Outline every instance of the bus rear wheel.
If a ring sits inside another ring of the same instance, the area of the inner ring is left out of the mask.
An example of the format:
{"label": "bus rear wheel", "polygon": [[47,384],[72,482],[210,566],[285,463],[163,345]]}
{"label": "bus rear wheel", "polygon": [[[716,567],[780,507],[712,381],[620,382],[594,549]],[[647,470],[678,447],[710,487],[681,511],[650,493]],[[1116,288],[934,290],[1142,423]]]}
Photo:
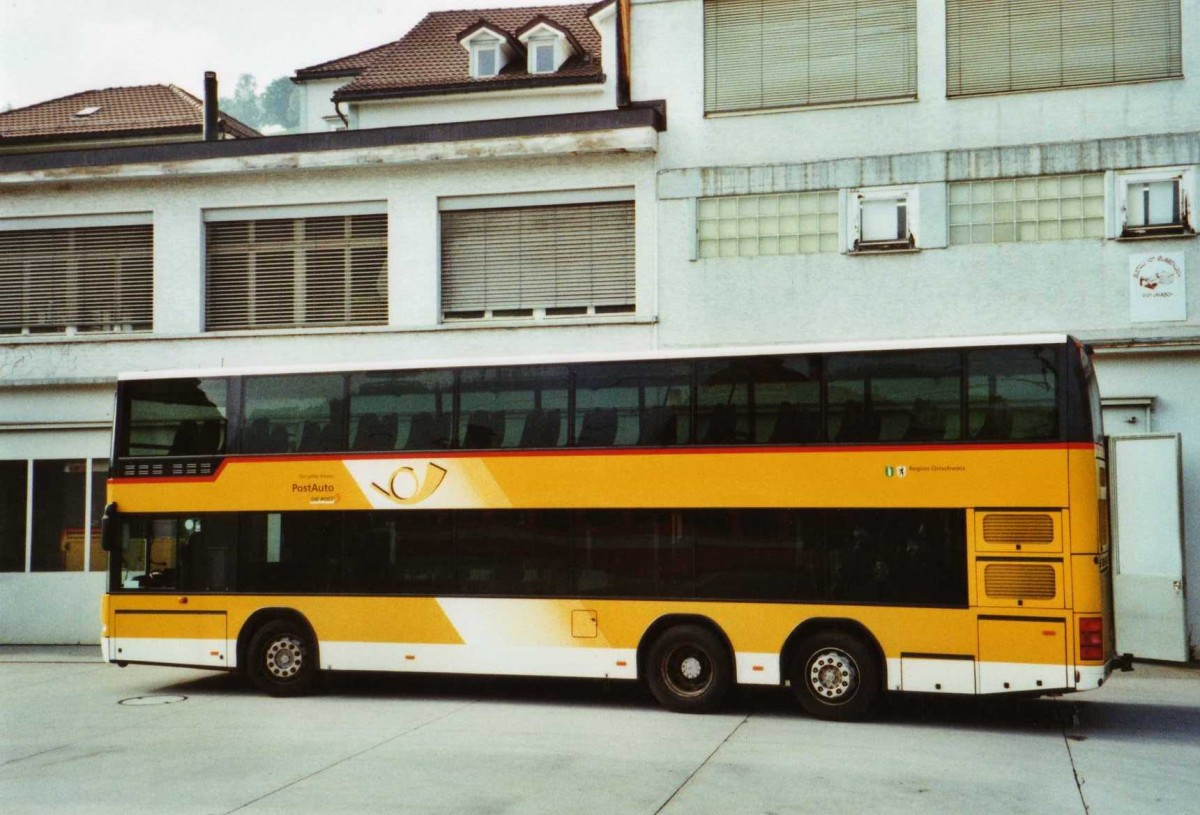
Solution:
{"label": "bus rear wheel", "polygon": [[840,630],[825,630],[805,638],[795,652],[789,677],[794,696],[809,715],[826,720],[853,721],[865,719],[876,711],[881,700],[881,668],[873,649],[858,637]]}
{"label": "bus rear wheel", "polygon": [[710,711],[721,703],[732,685],[733,675],[727,650],[723,642],[709,629],[695,625],[681,625],[666,630],[652,645],[647,655],[646,670],[649,689],[662,706],[675,712],[697,713]]}
{"label": "bus rear wheel", "polygon": [[255,686],[272,696],[289,697],[306,695],[313,690],[318,672],[316,648],[305,626],[297,621],[282,619],[271,621],[262,626],[251,639],[248,650],[248,673]]}

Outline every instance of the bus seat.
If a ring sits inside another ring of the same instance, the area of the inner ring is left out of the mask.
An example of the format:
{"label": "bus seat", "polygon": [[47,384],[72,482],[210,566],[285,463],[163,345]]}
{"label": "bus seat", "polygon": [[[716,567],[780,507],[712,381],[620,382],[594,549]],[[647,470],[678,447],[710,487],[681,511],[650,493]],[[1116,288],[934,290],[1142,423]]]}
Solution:
{"label": "bus seat", "polygon": [[842,419],[835,441],[842,442],[867,441],[878,441],[881,429],[881,418],[875,411],[857,400],[850,400],[845,403]]}
{"label": "bus seat", "polygon": [[354,437],[352,449],[356,451],[363,451],[372,449],[372,437],[376,434],[377,418],[375,414],[367,413],[359,415]]}
{"label": "bus seat", "polygon": [[669,407],[660,407],[647,408],[640,416],[638,446],[665,446],[677,444],[677,419]]}
{"label": "bus seat", "polygon": [[180,456],[195,455],[199,447],[199,437],[200,433],[198,424],[192,420],[185,420],[177,427],[168,455],[173,456]]}
{"label": "bus seat", "polygon": [[316,452],[322,450],[322,431],[323,427],[315,421],[308,420],[303,423],[298,451],[303,452]]}
{"label": "bus seat", "polygon": [[984,421],[979,430],[975,433],[974,438],[980,440],[1007,440],[1011,438],[1012,428],[1012,417],[1006,400],[999,396],[993,396],[988,400]]}
{"label": "bus seat", "polygon": [[270,443],[270,422],[265,418],[259,417],[250,421],[243,443],[243,449],[247,452],[256,453],[268,451]]}
{"label": "bus seat", "polygon": [[526,426],[522,433],[520,448],[549,448],[558,446],[561,429],[562,412],[559,408],[531,411],[526,420]]}
{"label": "bus seat", "polygon": [[497,430],[494,426],[494,418],[491,411],[477,410],[470,413],[461,445],[465,449],[491,449],[499,446]]}
{"label": "bus seat", "polygon": [[197,449],[196,453],[200,455],[215,455],[223,452],[222,426],[218,420],[206,420],[200,424]]}
{"label": "bus seat", "polygon": [[903,439],[910,441],[932,441],[944,439],[946,430],[946,417],[944,412],[934,403],[930,399],[919,398],[914,401],[910,422]]}
{"label": "bus seat", "polygon": [[577,438],[577,446],[584,447],[602,447],[613,446],[616,438],[618,422],[617,408],[594,408],[585,412],[583,417],[582,426]]}
{"label": "bus seat", "polygon": [[267,452],[278,453],[286,453],[291,451],[289,436],[286,426],[282,423],[273,423],[271,427],[269,439],[269,447]]}
{"label": "bus seat", "polygon": [[429,412],[420,412],[413,416],[409,433],[404,449],[412,450],[443,449],[449,446],[450,413],[436,415]]}
{"label": "bus seat", "polygon": [[398,433],[398,414],[394,413],[377,414],[376,421],[376,435],[374,449],[381,450],[395,450]]}
{"label": "bus seat", "polygon": [[801,406],[788,401],[780,402],[777,413],[776,420],[768,441],[774,444],[796,443],[817,441],[820,437],[820,426],[819,413],[815,410],[806,410]]}
{"label": "bus seat", "polygon": [[730,444],[736,441],[736,408],[732,405],[718,405],[709,417],[709,421],[701,443],[718,445],[723,444]]}

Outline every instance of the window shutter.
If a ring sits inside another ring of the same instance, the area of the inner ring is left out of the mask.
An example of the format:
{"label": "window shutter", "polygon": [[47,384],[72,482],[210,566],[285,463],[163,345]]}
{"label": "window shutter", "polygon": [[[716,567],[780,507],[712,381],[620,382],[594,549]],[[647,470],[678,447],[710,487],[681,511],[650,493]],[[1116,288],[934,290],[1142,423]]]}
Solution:
{"label": "window shutter", "polygon": [[633,307],[635,278],[633,201],[608,203],[451,211],[442,212],[442,301],[445,314],[507,310]]}
{"label": "window shutter", "polygon": [[947,0],[947,95],[957,96],[1159,79],[1182,76],[1180,0]]}
{"label": "window shutter", "polygon": [[916,0],[705,0],[705,83],[706,111],[710,113],[912,97],[916,95]]}
{"label": "window shutter", "polygon": [[10,231],[0,231],[0,334],[11,334],[72,331],[89,332],[151,330],[152,324],[153,290],[153,233],[151,225],[131,225]]}
{"label": "window shutter", "polygon": [[210,331],[261,328],[378,325],[387,322],[387,215],[346,216],[213,222],[206,225],[206,329]]}

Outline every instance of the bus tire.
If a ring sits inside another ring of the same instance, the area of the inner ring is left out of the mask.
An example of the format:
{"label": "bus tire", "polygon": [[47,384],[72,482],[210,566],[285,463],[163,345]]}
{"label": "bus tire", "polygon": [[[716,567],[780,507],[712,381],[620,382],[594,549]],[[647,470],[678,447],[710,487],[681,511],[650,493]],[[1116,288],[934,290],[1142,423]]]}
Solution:
{"label": "bus tire", "polygon": [[723,700],[733,683],[733,673],[727,648],[720,638],[709,629],[698,625],[678,625],[667,630],[655,640],[647,654],[646,663],[647,682],[652,693],[662,706],[675,712],[698,713],[714,710]]}
{"label": "bus tire", "polygon": [[293,697],[306,695],[313,690],[318,673],[317,654],[315,644],[305,625],[294,619],[277,619],[266,623],[255,633],[249,643],[247,671],[254,685],[264,692],[277,697]]}
{"label": "bus tire", "polygon": [[857,721],[867,718],[876,711],[882,698],[880,665],[874,649],[860,638],[841,630],[827,629],[806,637],[796,649],[789,677],[793,692],[801,707],[814,718],[839,721]]}

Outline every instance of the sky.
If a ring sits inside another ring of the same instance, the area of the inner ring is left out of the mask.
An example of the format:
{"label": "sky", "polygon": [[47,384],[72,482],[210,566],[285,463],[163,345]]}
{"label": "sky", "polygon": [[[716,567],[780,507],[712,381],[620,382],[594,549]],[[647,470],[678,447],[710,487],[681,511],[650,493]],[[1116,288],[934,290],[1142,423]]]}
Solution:
{"label": "sky", "polygon": [[217,71],[222,96],[231,96],[240,73],[254,74],[261,89],[274,78],[291,75],[296,69],[397,40],[428,12],[438,10],[539,5],[535,0],[252,0],[0,0],[0,108],[21,107],[87,90],[130,85],[175,84],[201,96],[205,70]]}

